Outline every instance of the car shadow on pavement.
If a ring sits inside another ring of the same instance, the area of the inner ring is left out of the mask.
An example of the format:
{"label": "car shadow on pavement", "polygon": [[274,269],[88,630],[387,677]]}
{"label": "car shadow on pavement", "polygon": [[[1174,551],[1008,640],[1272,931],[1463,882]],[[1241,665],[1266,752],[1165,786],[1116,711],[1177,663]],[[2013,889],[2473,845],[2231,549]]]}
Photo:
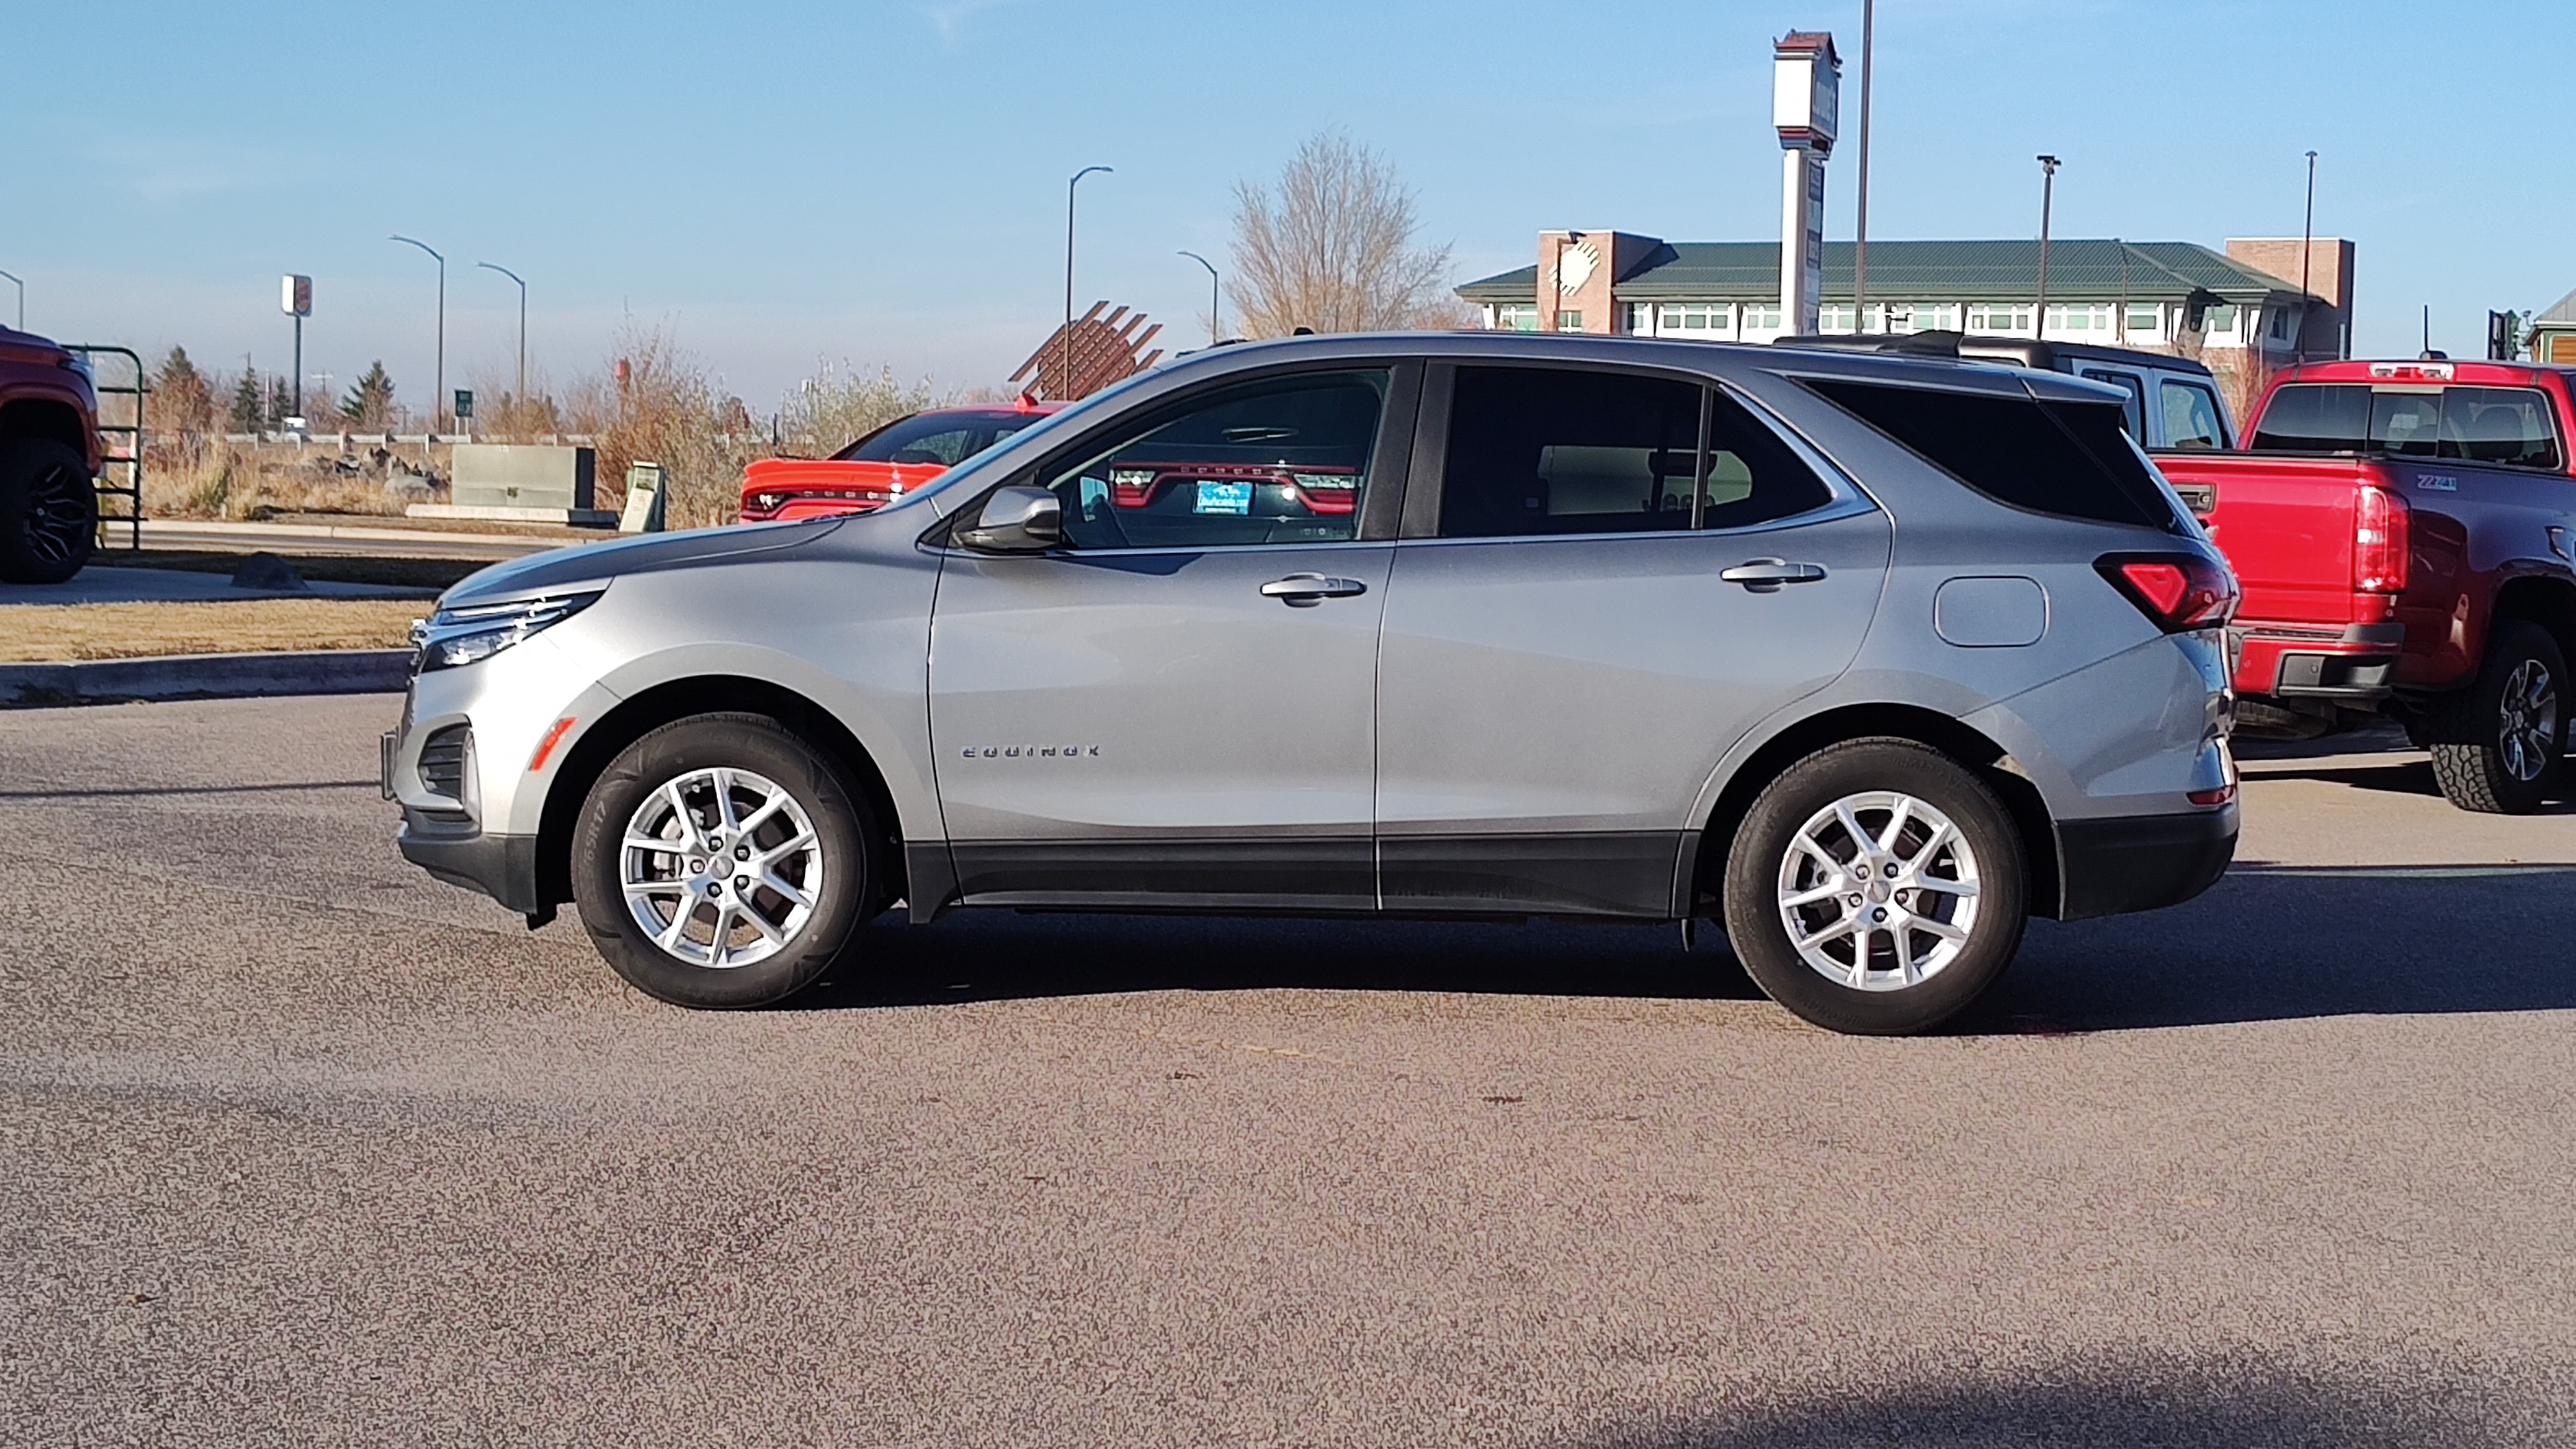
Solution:
{"label": "car shadow on pavement", "polygon": [[2383,1362],[2361,1371],[2219,1353],[2193,1359],[2141,1356],[2103,1357],[2009,1371],[1963,1366],[1954,1376],[1863,1387],[1794,1391],[1785,1403],[1684,1417],[1638,1430],[1605,1434],[1578,1442],[1601,1449],[1963,1449],[1969,1446],[2115,1445],[2135,1449],[2262,1445],[2270,1449],[2430,1449],[2434,1446],[2559,1442],[2576,1417],[2567,1406],[2564,1369],[2509,1372],[2437,1362]]}
{"label": "car shadow on pavement", "polygon": [[[1956,1034],[2055,1034],[2368,1014],[2461,1013],[2576,1009],[2576,955],[2563,902],[2576,887],[2576,865],[2288,867],[2242,865],[2196,901],[2160,912],[2068,924],[2033,920],[2015,967],[1949,1029]],[[787,1009],[837,1009],[1175,990],[1226,991],[1273,988],[1752,1001],[1762,997],[1713,928],[1703,925],[1696,950],[1683,952],[1676,927],[1175,917],[961,911],[925,928],[891,914],[864,930],[854,953]]]}
{"label": "car shadow on pavement", "polygon": [[1961,1030],[2107,1030],[2368,1014],[2468,1013],[2576,1009],[2576,944],[2563,903],[2576,888],[2576,865],[2288,866],[2240,865],[2199,899],[2161,912],[2069,924],[2033,921],[2017,964],[1960,1023]]}
{"label": "car shadow on pavement", "polygon": [[865,929],[854,955],[788,1004],[793,1007],[851,1007],[1168,990],[1329,989],[1652,998],[1757,999],[1761,995],[1712,928],[1702,924],[1696,949],[1685,953],[1676,926],[1289,919],[956,911],[932,926],[907,926],[896,912]]}
{"label": "car shadow on pavement", "polygon": [[[2322,763],[2310,768],[2265,767],[2255,774],[2262,780],[2296,779],[2343,785],[2372,791],[2440,798],[2442,793],[2429,759],[2419,758],[2379,764]],[[2562,789],[2551,796],[2551,802],[2534,813],[2541,815],[2576,815],[2576,793]]]}

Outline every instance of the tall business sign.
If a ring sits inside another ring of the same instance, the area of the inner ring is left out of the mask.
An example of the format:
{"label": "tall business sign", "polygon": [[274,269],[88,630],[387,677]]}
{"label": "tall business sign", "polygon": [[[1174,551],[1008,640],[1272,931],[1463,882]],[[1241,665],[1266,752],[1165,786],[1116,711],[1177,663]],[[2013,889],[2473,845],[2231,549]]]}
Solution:
{"label": "tall business sign", "polygon": [[1829,32],[1792,32],[1775,43],[1774,126],[1784,152],[1781,275],[1782,323],[1790,333],[1811,334],[1819,330],[1824,248],[1825,164],[1836,138],[1840,62]]}
{"label": "tall business sign", "polygon": [[282,278],[281,310],[294,319],[294,341],[292,358],[290,416],[283,421],[288,430],[300,433],[306,428],[301,390],[303,375],[301,369],[301,349],[303,320],[312,313],[312,279],[307,275],[289,274]]}

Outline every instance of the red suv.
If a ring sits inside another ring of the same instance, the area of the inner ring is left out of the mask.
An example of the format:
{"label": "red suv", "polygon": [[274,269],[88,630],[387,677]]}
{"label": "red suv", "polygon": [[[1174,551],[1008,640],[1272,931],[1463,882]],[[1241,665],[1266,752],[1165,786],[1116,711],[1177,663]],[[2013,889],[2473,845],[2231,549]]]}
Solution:
{"label": "red suv", "polygon": [[96,539],[97,501],[94,481],[102,465],[94,386],[85,366],[69,351],[44,338],[0,326],[0,583],[47,584],[67,581],[87,563]]}

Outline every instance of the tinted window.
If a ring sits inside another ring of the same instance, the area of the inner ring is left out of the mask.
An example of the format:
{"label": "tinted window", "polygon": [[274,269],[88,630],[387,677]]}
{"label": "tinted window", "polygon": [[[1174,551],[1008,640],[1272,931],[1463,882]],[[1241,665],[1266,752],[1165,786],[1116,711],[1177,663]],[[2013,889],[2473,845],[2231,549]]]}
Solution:
{"label": "tinted window", "polygon": [[2440,456],[2484,463],[2557,469],[2563,464],[2546,396],[2534,389],[2452,387],[2442,395]]}
{"label": "tinted window", "polygon": [[1037,411],[997,410],[979,412],[946,411],[918,414],[888,425],[832,455],[838,461],[870,461],[951,466],[990,447],[1003,438],[1046,417]]}
{"label": "tinted window", "polygon": [[2119,407],[2109,404],[2042,402],[2026,397],[1952,392],[1832,379],[1807,379],[1806,385],[1888,434],[1988,498],[2033,511],[2105,522],[2179,528],[2175,511],[2151,470],[2122,430]]}
{"label": "tinted window", "polygon": [[2146,440],[2142,415],[2144,390],[2142,379],[2133,374],[2104,370],[2087,370],[2082,373],[2084,379],[2120,387],[2127,395],[2121,406],[2123,427],[2134,437]]}
{"label": "tinted window", "polygon": [[2369,430],[2372,394],[2368,386],[2316,385],[2287,385],[2275,390],[2263,408],[2250,446],[2257,451],[2340,452],[2364,450]]}
{"label": "tinted window", "polygon": [[2215,450],[2225,447],[2223,427],[2216,397],[2208,387],[2193,383],[2160,380],[2159,389],[2166,447],[2172,449]]}
{"label": "tinted window", "polygon": [[2278,388],[2267,404],[2252,446],[2273,451],[2379,453],[2556,469],[2564,462],[2546,396],[2536,390],[2499,388],[2374,388],[2364,385],[2295,384]]}
{"label": "tinted window", "polygon": [[[1830,491],[1780,438],[1731,399],[1690,382],[1593,371],[1470,367],[1456,372],[1441,498],[1441,537],[1486,537],[1740,527],[1793,515],[1829,502]],[[1703,400],[1709,408],[1709,449],[1703,459],[1699,445]]]}
{"label": "tinted window", "polygon": [[1159,414],[1106,450],[1047,483],[1062,498],[1067,542],[1078,549],[1348,541],[1356,537],[1366,476],[1387,389],[1387,373],[1372,370],[1304,375],[1248,384],[1196,399]]}

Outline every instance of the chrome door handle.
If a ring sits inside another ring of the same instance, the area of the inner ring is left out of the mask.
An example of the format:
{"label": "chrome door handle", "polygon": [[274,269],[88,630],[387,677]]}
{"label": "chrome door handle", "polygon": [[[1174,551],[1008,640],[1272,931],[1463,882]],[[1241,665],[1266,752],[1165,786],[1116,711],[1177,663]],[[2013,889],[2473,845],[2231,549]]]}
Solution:
{"label": "chrome door handle", "polygon": [[1745,586],[1749,591],[1771,592],[1786,584],[1821,581],[1827,577],[1827,571],[1822,565],[1811,563],[1792,563],[1774,558],[1753,560],[1724,570],[1718,575],[1721,581]]}
{"label": "chrome door handle", "polygon": [[1260,593],[1266,597],[1276,598],[1293,607],[1311,607],[1324,599],[1355,596],[1366,593],[1366,585],[1358,580],[1304,573],[1291,575],[1260,585]]}

